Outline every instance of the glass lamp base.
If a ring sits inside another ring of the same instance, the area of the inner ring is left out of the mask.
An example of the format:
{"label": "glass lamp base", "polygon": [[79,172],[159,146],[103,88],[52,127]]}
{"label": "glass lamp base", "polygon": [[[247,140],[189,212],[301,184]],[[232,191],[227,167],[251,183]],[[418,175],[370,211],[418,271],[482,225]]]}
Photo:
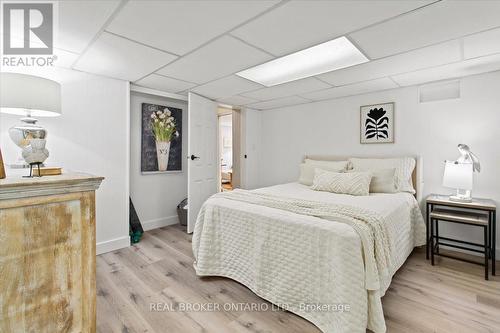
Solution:
{"label": "glass lamp base", "polygon": [[458,188],[457,191],[455,195],[450,195],[449,197],[450,201],[461,202],[469,203],[472,202],[471,191],[469,190],[465,190],[465,193],[460,193],[460,191]]}

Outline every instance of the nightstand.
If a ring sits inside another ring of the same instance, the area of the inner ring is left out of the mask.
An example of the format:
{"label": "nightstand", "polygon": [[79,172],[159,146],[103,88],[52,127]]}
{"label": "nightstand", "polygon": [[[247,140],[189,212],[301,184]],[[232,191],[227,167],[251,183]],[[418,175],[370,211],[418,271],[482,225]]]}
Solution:
{"label": "nightstand", "polygon": [[[442,254],[439,253],[439,246],[451,247],[484,254],[485,279],[488,279],[489,258],[492,260],[492,275],[496,275],[495,268],[496,228],[496,205],[493,200],[485,199],[478,199],[474,198],[472,202],[461,202],[451,201],[448,196],[444,195],[430,194],[426,200],[426,221],[427,225],[426,246],[426,256],[428,260],[431,256],[431,263],[434,264],[434,256],[437,255],[448,257],[477,264],[482,264],[477,262]],[[482,228],[484,240],[483,244],[474,243],[461,240],[439,236],[439,222],[463,224]]]}

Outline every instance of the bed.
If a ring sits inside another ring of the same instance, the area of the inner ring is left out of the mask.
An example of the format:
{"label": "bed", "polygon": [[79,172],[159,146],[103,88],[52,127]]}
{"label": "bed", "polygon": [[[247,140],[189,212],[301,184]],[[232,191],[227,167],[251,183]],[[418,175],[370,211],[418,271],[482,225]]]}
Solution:
{"label": "bed", "polygon": [[[259,296],[310,321],[324,332],[365,332],[367,327],[377,333],[386,331],[381,300],[390,284],[392,276],[403,264],[415,246],[425,245],[425,226],[417,199],[421,189],[419,159],[411,177],[417,191],[415,195],[408,193],[379,193],[366,196],[355,196],[314,191],[307,186],[297,183],[282,184],[250,191],[241,191],[232,194],[216,195],[205,202],[198,217],[193,236],[194,267],[198,276],[224,276],[240,282]],[[382,230],[383,237],[373,232],[374,238],[365,239],[370,232],[360,233],[358,224],[353,225],[352,221],[359,219],[373,220],[378,230]],[[310,158],[334,160],[342,157],[310,156]],[[343,215],[336,216],[336,212],[345,209]]]}

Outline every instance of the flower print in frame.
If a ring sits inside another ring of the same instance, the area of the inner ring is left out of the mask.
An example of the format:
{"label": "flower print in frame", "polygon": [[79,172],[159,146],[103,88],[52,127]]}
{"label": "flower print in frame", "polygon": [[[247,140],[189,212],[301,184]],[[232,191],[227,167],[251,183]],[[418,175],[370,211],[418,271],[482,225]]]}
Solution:
{"label": "flower print in frame", "polygon": [[382,104],[378,104],[363,106],[360,109],[360,143],[394,143],[394,115],[395,103],[384,103]]}
{"label": "flower print in frame", "polygon": [[146,103],[142,103],[142,132],[141,155],[141,172],[144,174],[148,173],[169,172],[182,172],[182,110],[177,108],[172,107]]}

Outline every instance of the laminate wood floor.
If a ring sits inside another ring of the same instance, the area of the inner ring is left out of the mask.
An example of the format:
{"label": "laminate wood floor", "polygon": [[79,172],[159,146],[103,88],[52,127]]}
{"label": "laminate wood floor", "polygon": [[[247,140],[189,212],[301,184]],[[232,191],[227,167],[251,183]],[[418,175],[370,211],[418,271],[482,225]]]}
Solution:
{"label": "laminate wood floor", "polygon": [[[191,236],[185,233],[181,226],[175,225],[146,232],[140,243],[131,247],[97,256],[97,330],[102,333],[123,333],[142,332],[171,333],[210,332],[260,332],[313,333],[320,332],[313,324],[291,313],[276,309],[242,285],[229,279],[216,277],[200,278],[196,276],[192,264]],[[391,286],[383,299],[383,304],[388,332],[500,332],[500,277],[496,276],[489,281],[484,280],[482,267],[445,258],[437,258],[437,265],[433,267],[425,259],[425,252],[421,249],[416,249],[405,264],[394,277]],[[219,304],[221,311],[173,311],[187,304],[202,304],[206,306]],[[251,303],[260,305],[259,310],[265,310],[267,304],[267,311],[244,311],[244,306]],[[223,309],[231,303],[240,308]]]}

